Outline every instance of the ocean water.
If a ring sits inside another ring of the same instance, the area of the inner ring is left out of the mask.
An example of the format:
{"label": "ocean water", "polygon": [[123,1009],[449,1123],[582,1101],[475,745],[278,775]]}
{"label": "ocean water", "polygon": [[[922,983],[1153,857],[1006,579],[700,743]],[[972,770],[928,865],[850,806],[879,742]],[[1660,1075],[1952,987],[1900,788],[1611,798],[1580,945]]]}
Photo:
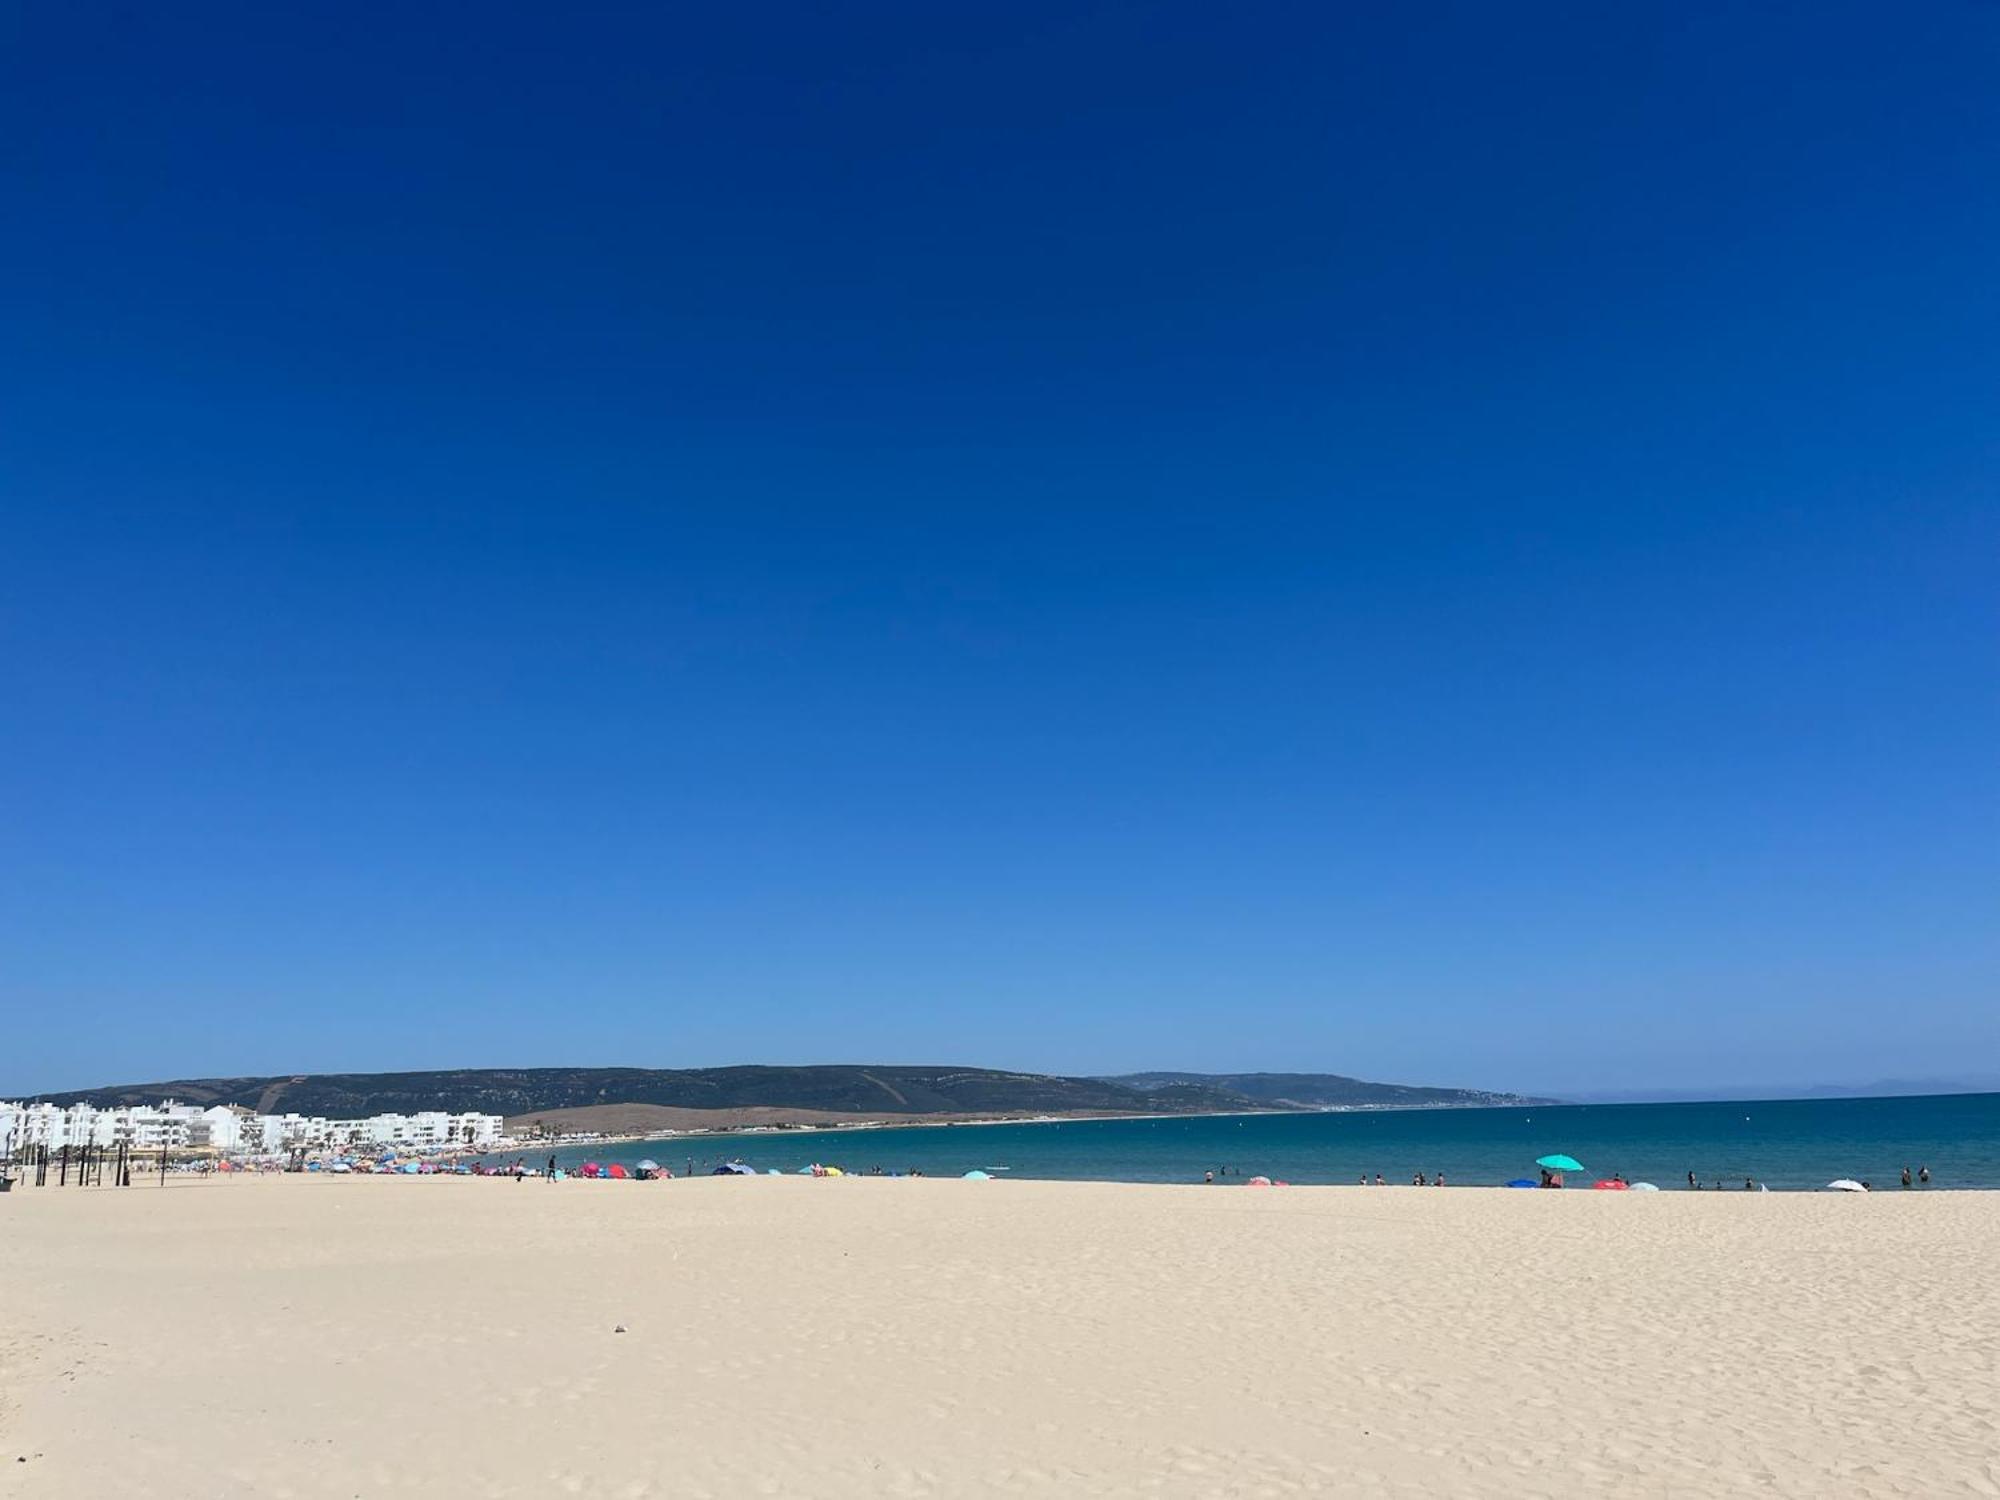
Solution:
{"label": "ocean water", "polygon": [[[1867,1180],[1878,1190],[1898,1188],[1902,1167],[1930,1166],[1934,1189],[2000,1188],[2000,1093],[1912,1098],[1424,1110],[1081,1121],[689,1136],[557,1151],[560,1164],[655,1159],[676,1173],[707,1171],[728,1159],[791,1173],[816,1161],[859,1172],[920,1170],[935,1177],[980,1169],[1014,1178],[1199,1183],[1205,1171],[1228,1168],[1226,1182],[1260,1173],[1296,1183],[1351,1184],[1380,1172],[1391,1185],[1442,1172],[1450,1186],[1492,1186],[1535,1173],[1536,1157],[1561,1151],[1588,1168],[1571,1185],[1614,1174],[1683,1190],[1691,1170],[1704,1186],[1741,1190],[1746,1177],[1776,1190],[1815,1189],[1840,1176]],[[529,1153],[538,1166],[549,1154]]]}

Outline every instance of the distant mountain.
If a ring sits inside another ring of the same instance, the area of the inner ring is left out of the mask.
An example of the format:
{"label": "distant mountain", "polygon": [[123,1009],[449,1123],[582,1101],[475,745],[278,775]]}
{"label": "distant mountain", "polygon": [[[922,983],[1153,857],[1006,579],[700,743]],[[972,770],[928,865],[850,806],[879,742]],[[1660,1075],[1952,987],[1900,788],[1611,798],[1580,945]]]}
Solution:
{"label": "distant mountain", "polygon": [[352,1118],[383,1112],[478,1111],[519,1119],[538,1112],[642,1104],[696,1111],[790,1110],[849,1115],[1185,1114],[1362,1106],[1477,1105],[1528,1102],[1504,1093],[1372,1083],[1330,1075],[1145,1073],[1113,1078],[1070,1077],[974,1068],[876,1065],[825,1065],[802,1067],[745,1066],[697,1069],[582,1068],[490,1069],[189,1079],[119,1085],[36,1096],[51,1103],[138,1104],[169,1098],[191,1103],[239,1105],[257,1112]]}
{"label": "distant mountain", "polygon": [[1378,1083],[1337,1075],[1302,1073],[1209,1074],[1173,1072],[1150,1072],[1112,1076],[1103,1081],[1149,1093],[1166,1094],[1186,1088],[1220,1091],[1250,1099],[1260,1108],[1311,1109],[1374,1107],[1482,1107],[1499,1105],[1548,1104],[1556,1101],[1482,1090]]}
{"label": "distant mountain", "polygon": [[770,1108],[883,1115],[1062,1113],[1203,1113],[1260,1107],[1239,1094],[1198,1086],[1151,1093],[1104,1080],[957,1067],[826,1065],[803,1067],[747,1066],[688,1070],[611,1068],[474,1069],[415,1072],[189,1079],[120,1085],[37,1096],[51,1103],[149,1104],[168,1097],[190,1103],[239,1105],[257,1111],[343,1118],[431,1109],[483,1112],[518,1118],[538,1111],[639,1104],[714,1111]]}

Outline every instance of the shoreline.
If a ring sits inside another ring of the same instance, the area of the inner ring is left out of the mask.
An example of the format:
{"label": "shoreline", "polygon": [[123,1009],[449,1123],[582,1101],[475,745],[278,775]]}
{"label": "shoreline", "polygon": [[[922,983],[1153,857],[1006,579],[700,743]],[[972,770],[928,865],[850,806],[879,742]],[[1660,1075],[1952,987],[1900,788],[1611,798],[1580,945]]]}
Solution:
{"label": "shoreline", "polygon": [[864,1121],[773,1126],[726,1127],[638,1134],[594,1135],[588,1139],[539,1143],[571,1148],[590,1144],[722,1137],[851,1133],[861,1131],[969,1126],[1086,1123],[1102,1121],[1167,1121],[1412,1113],[1471,1113],[1525,1108],[1586,1107],[1539,1104],[1481,1104],[1397,1104],[1332,1106],[1315,1108],[1160,1112],[1081,1112],[1052,1114],[992,1116],[960,1114],[872,1118]]}

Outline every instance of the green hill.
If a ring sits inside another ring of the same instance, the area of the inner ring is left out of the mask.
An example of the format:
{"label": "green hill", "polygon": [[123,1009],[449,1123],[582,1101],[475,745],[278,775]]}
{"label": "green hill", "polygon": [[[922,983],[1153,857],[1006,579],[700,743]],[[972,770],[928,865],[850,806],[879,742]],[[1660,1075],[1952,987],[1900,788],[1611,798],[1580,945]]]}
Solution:
{"label": "green hill", "polygon": [[542,1111],[639,1104],[712,1111],[771,1108],[879,1115],[1073,1114],[1094,1113],[1171,1114],[1388,1105],[1476,1105],[1520,1102],[1517,1096],[1470,1090],[1369,1083],[1333,1075],[1145,1073],[1109,1078],[1073,1077],[963,1067],[836,1064],[799,1067],[753,1066],[689,1069],[593,1068],[480,1069],[186,1079],[119,1085],[38,1096],[59,1105],[85,1101],[101,1106],[158,1102],[165,1097],[198,1104],[235,1104],[258,1112],[345,1118],[433,1109],[486,1112],[516,1118]]}
{"label": "green hill", "polygon": [[1263,1108],[1312,1109],[1375,1107],[1470,1107],[1551,1103],[1555,1101],[1486,1090],[1379,1083],[1337,1075],[1306,1073],[1262,1073],[1216,1074],[1173,1072],[1152,1072],[1113,1076],[1102,1081],[1148,1093],[1166,1094],[1186,1088],[1214,1090],[1250,1099]]}

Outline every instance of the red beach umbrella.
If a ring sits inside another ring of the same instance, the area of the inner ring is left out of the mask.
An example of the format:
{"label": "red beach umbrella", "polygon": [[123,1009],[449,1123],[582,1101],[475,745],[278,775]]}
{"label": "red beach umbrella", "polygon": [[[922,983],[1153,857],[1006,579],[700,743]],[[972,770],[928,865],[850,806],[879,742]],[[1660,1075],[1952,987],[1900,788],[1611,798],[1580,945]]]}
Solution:
{"label": "red beach umbrella", "polygon": [[1598,1190],[1625,1191],[1629,1190],[1629,1185],[1623,1180],[1599,1180],[1593,1184],[1593,1188]]}
{"label": "red beach umbrella", "polygon": [[614,1163],[604,1170],[603,1176],[615,1179],[629,1179],[631,1174],[623,1164]]}

